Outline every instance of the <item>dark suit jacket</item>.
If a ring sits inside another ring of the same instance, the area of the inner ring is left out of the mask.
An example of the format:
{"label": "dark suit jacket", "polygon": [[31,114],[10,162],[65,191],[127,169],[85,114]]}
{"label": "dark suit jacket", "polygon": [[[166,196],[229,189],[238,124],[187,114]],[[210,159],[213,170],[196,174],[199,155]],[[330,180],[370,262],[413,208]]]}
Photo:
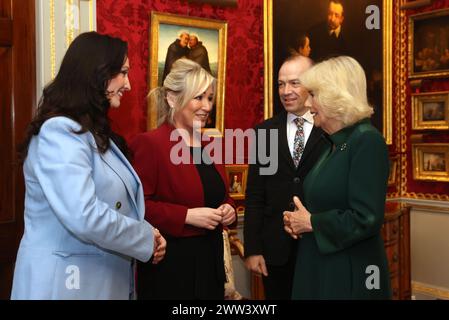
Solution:
{"label": "dark suit jacket", "polygon": [[311,57],[316,63],[329,57],[343,55],[348,55],[348,50],[346,42],[344,37],[344,33],[343,26],[338,38],[333,37],[329,35],[328,27],[326,22],[313,26],[309,31],[310,45],[312,49],[311,53]]}
{"label": "dark suit jacket", "polygon": [[[174,127],[166,123],[156,129],[136,136],[130,144],[134,158],[133,165],[142,182],[145,200],[145,219],[151,222],[153,226],[159,228],[162,234],[174,237],[186,237],[206,234],[206,229],[198,228],[184,223],[188,208],[204,207],[204,193],[201,179],[190,154],[190,164],[173,164],[170,158],[171,148],[179,143],[175,141],[170,141],[170,135]],[[223,164],[214,164],[225,185],[226,194],[223,203],[235,204],[228,194],[228,183]]]}
{"label": "dark suit jacket", "polygon": [[324,134],[321,129],[314,127],[308,140],[298,168],[295,168],[288,146],[286,128],[287,112],[283,111],[274,117],[265,121],[256,127],[257,131],[264,129],[278,129],[278,141],[267,141],[267,144],[278,143],[278,170],[274,175],[264,176],[259,174],[260,163],[250,164],[247,183],[245,216],[244,223],[244,238],[245,256],[256,255],[263,255],[267,264],[276,265],[282,265],[287,262],[295,241],[284,230],[283,211],[294,209],[293,196],[297,195],[303,201],[303,180],[318,158],[326,145]]}

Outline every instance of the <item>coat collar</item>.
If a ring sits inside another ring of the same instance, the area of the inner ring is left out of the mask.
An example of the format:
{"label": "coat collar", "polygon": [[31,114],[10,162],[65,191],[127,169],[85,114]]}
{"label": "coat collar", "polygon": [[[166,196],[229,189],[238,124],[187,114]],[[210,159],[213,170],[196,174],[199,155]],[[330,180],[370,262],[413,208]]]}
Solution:
{"label": "coat collar", "polygon": [[346,143],[348,139],[353,132],[359,125],[366,124],[370,124],[370,120],[369,118],[365,118],[354,124],[343,128],[335,133],[329,136],[330,139],[336,147],[338,147]]}

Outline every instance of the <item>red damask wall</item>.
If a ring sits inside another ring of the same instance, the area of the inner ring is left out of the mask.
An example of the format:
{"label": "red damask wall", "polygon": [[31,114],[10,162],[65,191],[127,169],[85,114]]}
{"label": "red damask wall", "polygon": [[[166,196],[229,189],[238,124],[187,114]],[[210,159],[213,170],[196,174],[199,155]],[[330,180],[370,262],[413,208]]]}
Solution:
{"label": "red damask wall", "polygon": [[[410,87],[410,81],[407,81],[406,118],[407,138],[407,151],[406,155],[407,159],[407,195],[414,194],[423,194],[417,196],[422,199],[425,193],[427,199],[431,198],[438,199],[438,198],[445,199],[449,196],[449,183],[420,181],[413,180],[412,142],[411,135],[422,135],[422,142],[429,142],[440,143],[442,142],[449,143],[449,133],[447,130],[443,131],[420,131],[412,130],[412,111],[410,94],[419,92],[423,93],[426,92],[449,91],[449,78],[443,78],[441,79],[423,79],[422,84],[416,88]],[[449,0],[435,0],[431,5],[416,9],[406,11],[406,16],[440,9],[449,8]],[[409,59],[408,52],[407,53],[406,61]]]}
{"label": "red damask wall", "polygon": [[126,94],[119,109],[110,111],[114,128],[128,140],[138,133],[146,131],[146,101],[148,72],[150,13],[154,11],[214,19],[224,20],[228,22],[228,29],[225,98],[225,127],[248,129],[263,120],[263,92],[264,88],[263,77],[263,0],[238,0],[238,7],[221,7],[204,4],[191,4],[186,1],[176,0],[129,0],[125,1],[107,0],[97,0],[97,30],[101,33],[105,33],[116,36],[128,41],[131,70],[130,75],[132,90]]}

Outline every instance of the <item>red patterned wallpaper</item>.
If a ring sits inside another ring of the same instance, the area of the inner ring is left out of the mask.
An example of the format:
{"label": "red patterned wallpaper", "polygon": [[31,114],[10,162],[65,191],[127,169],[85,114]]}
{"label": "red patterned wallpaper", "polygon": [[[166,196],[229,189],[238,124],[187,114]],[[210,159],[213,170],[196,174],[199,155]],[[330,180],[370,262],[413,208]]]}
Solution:
{"label": "red patterned wallpaper", "polygon": [[[407,192],[431,194],[449,195],[449,183],[435,182],[419,181],[413,180],[412,144],[410,140],[410,135],[419,134],[423,134],[423,142],[435,142],[433,143],[445,142],[449,143],[449,131],[418,131],[412,130],[411,103],[411,98],[409,94],[415,92],[426,92],[449,91],[449,78],[443,78],[441,79],[423,79],[421,86],[416,89],[412,89],[408,82],[407,93],[407,144],[407,151],[406,155],[408,164],[407,171]],[[432,5],[412,10],[407,10],[406,15],[408,16],[419,13],[427,12],[440,9],[449,8],[449,0],[435,0]],[[407,52],[407,62],[409,57]]]}
{"label": "red patterned wallpaper", "polygon": [[224,20],[228,22],[228,40],[226,69],[225,104],[225,127],[248,129],[263,120],[263,92],[264,88],[263,77],[263,0],[238,0],[238,7],[220,7],[203,4],[190,4],[186,1],[178,0],[130,0],[126,1],[106,0],[97,0],[97,30],[101,33],[105,33],[116,36],[128,41],[131,70],[130,75],[132,90],[126,94],[119,109],[110,111],[114,128],[128,139],[141,132],[146,131],[146,104],[149,46],[150,11],[155,11],[214,19]]}

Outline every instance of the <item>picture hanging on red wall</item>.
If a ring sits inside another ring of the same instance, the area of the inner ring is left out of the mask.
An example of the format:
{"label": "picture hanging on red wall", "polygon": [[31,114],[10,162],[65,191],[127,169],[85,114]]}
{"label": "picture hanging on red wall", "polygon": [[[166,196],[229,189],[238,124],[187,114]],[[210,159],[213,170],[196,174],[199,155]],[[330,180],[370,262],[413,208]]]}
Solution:
{"label": "picture hanging on red wall", "polygon": [[449,9],[443,9],[430,12],[413,15],[409,16],[409,62],[410,78],[418,78],[445,77],[449,76]]}
{"label": "picture hanging on red wall", "polygon": [[430,92],[426,93],[412,94],[412,130],[449,130],[449,91],[444,92]]}
{"label": "picture hanging on red wall", "polygon": [[414,169],[413,176],[415,180],[423,180],[432,181],[449,182],[449,143],[418,143],[412,144],[413,152],[412,156],[413,160],[413,167]]}
{"label": "picture hanging on red wall", "polygon": [[226,165],[225,167],[228,180],[229,184],[228,189],[230,197],[236,200],[243,200],[245,197],[248,169],[248,165]]}
{"label": "picture hanging on red wall", "polygon": [[[209,136],[222,136],[224,128],[224,108],[225,86],[226,53],[227,39],[227,23],[223,21],[157,12],[151,12],[150,40],[149,83],[150,90],[162,85],[165,78],[170,71],[172,64],[178,59],[184,57],[197,62],[217,79],[217,88],[214,106],[205,129]],[[156,107],[152,101],[148,101],[148,129],[156,128],[158,116]]]}

